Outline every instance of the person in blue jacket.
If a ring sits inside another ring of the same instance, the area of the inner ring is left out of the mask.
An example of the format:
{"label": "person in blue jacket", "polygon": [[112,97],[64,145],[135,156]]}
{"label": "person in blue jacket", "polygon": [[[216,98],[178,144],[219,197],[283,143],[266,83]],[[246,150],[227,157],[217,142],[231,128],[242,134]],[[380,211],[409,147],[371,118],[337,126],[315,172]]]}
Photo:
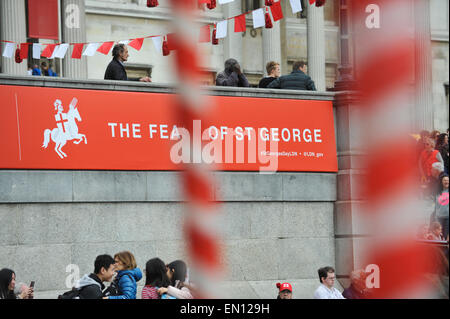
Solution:
{"label": "person in blue jacket", "polygon": [[117,281],[118,286],[119,294],[115,296],[104,297],[104,299],[136,299],[137,291],[137,282],[142,279],[142,272],[137,266],[135,259],[132,253],[128,251],[122,251],[124,252],[117,253],[114,257],[116,269],[118,272],[115,280]]}
{"label": "person in blue jacket", "polygon": [[32,70],[32,75],[35,76],[41,76],[41,71],[38,65],[36,64],[34,64]]}
{"label": "person in blue jacket", "polygon": [[41,63],[42,75],[45,76],[49,76],[56,77],[58,76],[51,68],[46,61],[44,61]]}

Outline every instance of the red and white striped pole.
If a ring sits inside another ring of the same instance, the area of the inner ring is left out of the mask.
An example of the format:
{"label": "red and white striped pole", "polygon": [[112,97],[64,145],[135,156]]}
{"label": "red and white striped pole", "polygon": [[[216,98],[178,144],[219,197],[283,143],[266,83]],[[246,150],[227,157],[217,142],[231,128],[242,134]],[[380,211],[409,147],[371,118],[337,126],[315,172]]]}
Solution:
{"label": "red and white striped pole", "polygon": [[[218,234],[219,228],[217,224],[218,212],[214,196],[214,186],[208,165],[193,160],[191,164],[184,164],[182,176],[182,186],[186,197],[187,203],[184,227],[184,233],[193,276],[201,298],[219,298],[216,286],[223,272],[222,261],[222,253],[220,239]],[[174,16],[172,22],[174,30],[176,46],[175,57],[175,68],[178,75],[178,92],[176,103],[177,116],[190,137],[194,136],[195,125],[194,120],[203,120],[208,106],[206,97],[202,95],[200,88],[200,71],[199,62],[201,57],[197,49],[199,27],[194,22],[194,16],[198,6],[198,0],[171,0]],[[190,138],[184,140],[189,143],[188,148],[193,159],[202,159],[202,143],[194,142]]]}

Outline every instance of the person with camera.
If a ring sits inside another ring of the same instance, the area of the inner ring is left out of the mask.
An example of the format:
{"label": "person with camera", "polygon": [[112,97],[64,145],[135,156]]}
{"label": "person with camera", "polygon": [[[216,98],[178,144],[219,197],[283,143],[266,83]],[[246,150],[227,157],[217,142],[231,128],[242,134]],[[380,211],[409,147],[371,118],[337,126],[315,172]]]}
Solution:
{"label": "person with camera", "polygon": [[225,70],[219,73],[216,79],[216,86],[239,87],[248,87],[250,86],[248,81],[244,74],[242,73],[241,68],[237,60],[231,58],[225,61]]}

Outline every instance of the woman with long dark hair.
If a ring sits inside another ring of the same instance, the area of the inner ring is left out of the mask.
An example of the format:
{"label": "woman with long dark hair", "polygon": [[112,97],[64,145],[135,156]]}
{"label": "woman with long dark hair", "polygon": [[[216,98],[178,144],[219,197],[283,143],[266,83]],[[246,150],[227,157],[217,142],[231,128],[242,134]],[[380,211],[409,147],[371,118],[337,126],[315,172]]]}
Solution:
{"label": "woman with long dark hair", "polygon": [[157,258],[154,258],[147,261],[145,271],[146,275],[146,279],[145,286],[142,291],[142,299],[160,299],[160,295],[158,293],[158,288],[167,288],[171,283],[167,275],[167,271],[165,263],[161,259]]}
{"label": "woman with long dark hair", "polygon": [[192,287],[186,280],[187,276],[187,267],[185,263],[181,260],[177,260],[167,265],[167,276],[170,281],[170,285],[166,288],[159,288],[158,293],[163,294],[165,293],[178,299],[194,299],[193,295],[191,291]]}
{"label": "woman with long dark hair", "polygon": [[16,276],[14,271],[10,269],[5,268],[0,271],[0,299],[27,299],[33,296],[33,292],[32,288],[23,287],[21,293],[16,296],[15,292],[14,292]]}

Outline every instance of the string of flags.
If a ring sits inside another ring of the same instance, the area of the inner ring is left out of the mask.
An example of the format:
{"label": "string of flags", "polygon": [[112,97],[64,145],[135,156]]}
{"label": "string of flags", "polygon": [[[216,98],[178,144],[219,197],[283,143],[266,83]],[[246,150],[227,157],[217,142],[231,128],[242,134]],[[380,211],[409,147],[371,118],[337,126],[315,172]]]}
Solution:
{"label": "string of flags", "polygon": [[[2,56],[6,58],[15,58],[15,62],[19,63],[28,58],[28,54],[31,46],[32,52],[32,58],[38,60],[42,57],[50,59],[58,58],[63,59],[66,55],[70,45],[74,45],[71,58],[76,59],[80,59],[84,56],[92,57],[97,52],[108,55],[116,41],[88,43],[55,43],[51,44],[31,43],[22,43],[18,44],[11,41],[0,40],[4,45]],[[281,0],[265,0],[265,4],[263,8],[256,9],[215,23],[211,35],[211,24],[202,26],[199,31],[199,43],[207,43],[211,42],[212,45],[219,45],[219,39],[227,38],[228,24],[230,20],[234,20],[234,32],[238,33],[246,31],[246,16],[251,13],[253,22],[253,29],[264,27],[268,29],[273,28],[273,23],[284,18],[281,4]],[[169,56],[171,51],[176,50],[176,37],[173,33],[165,35],[155,35],[127,40],[123,40],[118,42],[128,45],[138,51],[142,48],[144,40],[150,38],[158,52],[162,53],[163,56]],[[217,2],[221,5],[228,4],[235,0],[198,0],[198,5],[205,5],[208,9],[212,10],[216,8]],[[293,15],[302,11],[301,0],[289,0]],[[314,4],[318,7],[323,6],[326,0],[309,0],[310,5]],[[147,0],[147,7],[152,8],[159,6],[158,0]]]}

